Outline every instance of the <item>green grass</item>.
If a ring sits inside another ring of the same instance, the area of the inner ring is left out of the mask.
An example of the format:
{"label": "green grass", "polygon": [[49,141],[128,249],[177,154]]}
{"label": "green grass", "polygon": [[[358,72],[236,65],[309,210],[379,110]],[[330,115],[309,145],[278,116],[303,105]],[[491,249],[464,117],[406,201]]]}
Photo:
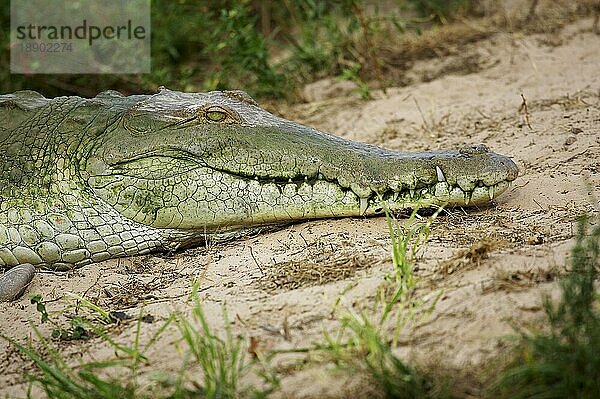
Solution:
{"label": "green grass", "polygon": [[[385,277],[388,284],[382,286],[380,290],[380,300],[384,307],[380,320],[380,326],[387,320],[393,310],[396,310],[396,319],[392,343],[395,346],[405,321],[413,316],[415,311],[421,308],[424,303],[422,299],[413,297],[417,282],[413,272],[415,260],[423,249],[431,234],[431,226],[441,211],[441,207],[435,211],[433,215],[421,221],[419,219],[418,208],[414,209],[403,227],[386,209],[386,219],[392,244],[393,272]],[[441,294],[441,291],[429,306],[428,313],[432,310]]]}
{"label": "green grass", "polygon": [[[51,398],[141,398],[150,397],[173,398],[214,398],[263,397],[279,387],[279,377],[273,372],[269,362],[271,357],[254,350],[256,359],[248,359],[245,337],[233,335],[225,307],[223,311],[224,335],[218,335],[208,321],[195,284],[191,296],[193,304],[190,318],[175,312],[143,348],[140,341],[142,314],[138,318],[134,343],[128,346],[119,343],[106,332],[104,327],[110,320],[110,312],[97,306],[84,298],[73,295],[69,296],[76,303],[67,305],[68,311],[88,315],[79,319],[85,329],[109,344],[119,356],[115,359],[84,363],[77,366],[69,365],[56,348],[33,327],[42,349],[37,351],[32,344],[23,345],[8,337],[2,336],[37,365],[39,372],[27,377]],[[404,314],[409,308],[411,313],[419,306],[412,296],[417,281],[413,275],[413,264],[430,233],[430,226],[437,214],[422,221],[417,220],[417,213],[413,212],[403,227],[388,214],[387,218],[392,244],[393,270],[386,277],[379,292],[381,314],[375,317],[377,324],[371,324],[370,317],[348,313],[340,318],[341,328],[336,339],[326,335],[327,345],[322,345],[335,363],[357,373],[369,375],[386,397],[429,397],[433,385],[428,379],[393,354],[385,323],[392,313]],[[140,364],[153,364],[147,355],[148,350],[174,320],[186,349],[180,372],[175,379],[165,376],[156,376],[142,387],[138,384]],[[38,296],[31,299],[40,313],[42,322],[50,321],[63,334],[53,337],[59,340],[70,339],[46,308],[46,303]],[[254,370],[263,383],[260,388],[245,385],[241,382]],[[401,327],[397,320],[395,330]]]}
{"label": "green grass", "polygon": [[[198,295],[198,286],[195,285],[192,294],[194,304],[191,319],[179,314],[176,318],[177,324],[182,339],[187,345],[188,351],[173,398],[183,398],[200,397],[209,399],[246,397],[251,394],[260,398],[275,388],[279,381],[271,372],[267,364],[258,359],[258,363],[264,367],[259,373],[266,383],[266,387],[262,389],[242,385],[240,380],[251,372],[251,367],[257,363],[251,361],[248,356],[245,336],[233,336],[226,308],[223,306],[224,337],[217,336],[207,319]],[[191,390],[187,389],[184,384],[186,371],[191,367],[197,367],[202,372],[200,376],[189,376],[188,380],[194,381],[197,389]]]}
{"label": "green grass", "polygon": [[333,362],[341,369],[353,375],[367,376],[375,384],[365,394],[382,394],[386,398],[430,398],[433,390],[433,383],[425,376],[393,354],[388,338],[377,325],[370,323],[368,315],[348,314],[341,318],[341,329],[336,337],[325,334],[327,343],[325,347]]}
{"label": "green grass", "polygon": [[[91,338],[93,334],[100,335],[104,334],[104,327],[117,322],[119,314],[111,312],[101,307],[78,295],[71,293],[66,293],[65,297],[69,304],[58,311],[49,314],[46,307],[47,302],[39,294],[30,296],[30,302],[35,305],[40,317],[41,323],[49,323],[54,327],[52,331],[52,338],[59,340],[85,340]],[[66,326],[58,321],[57,316],[62,315],[69,319]]]}
{"label": "green grass", "polygon": [[[250,359],[246,345],[246,337],[233,335],[225,307],[223,308],[224,336],[218,335],[208,321],[198,294],[198,286],[194,285],[191,297],[193,303],[190,319],[178,312],[173,313],[143,346],[141,340],[143,314],[138,315],[133,343],[129,345],[117,342],[104,328],[112,314],[82,297],[71,295],[77,302],[75,310],[71,304],[57,313],[64,313],[67,309],[79,313],[86,310],[101,317],[93,321],[86,317],[76,318],[84,330],[92,332],[85,338],[98,337],[114,350],[115,358],[101,361],[84,362],[74,367],[61,355],[57,345],[42,335],[36,325],[31,325],[39,344],[22,344],[10,337],[0,334],[8,342],[37,366],[37,372],[26,375],[30,382],[45,392],[48,398],[97,399],[138,398],[163,398],[168,399],[201,398],[214,399],[219,398],[264,397],[278,386],[279,380],[269,365],[269,359],[258,350],[254,350],[255,359]],[[185,348],[182,365],[176,378],[161,372],[144,376],[144,383],[139,383],[141,375],[140,365],[152,366],[154,360],[147,355],[148,351],[174,321]],[[52,337],[57,342],[81,338],[73,338],[71,330],[63,328],[46,310],[46,303],[39,297],[34,297],[31,302],[36,305],[43,322],[51,322],[54,327]],[[263,382],[260,387],[242,385],[241,380],[253,371]]]}
{"label": "green grass", "polygon": [[538,331],[522,331],[514,346],[512,359],[500,378],[491,385],[492,397],[518,398],[591,398],[600,397],[600,321],[599,295],[595,287],[600,265],[600,226],[597,219],[594,226],[585,215],[579,222],[576,243],[571,253],[571,269],[561,283],[561,300],[555,304],[548,298],[544,298],[546,322]]}
{"label": "green grass", "polygon": [[[301,93],[304,85],[325,77],[338,77],[356,82],[362,98],[369,98],[373,89],[406,84],[405,71],[415,59],[438,57],[452,47],[482,37],[482,26],[492,32],[504,26],[477,20],[477,29],[446,30],[432,39],[423,33],[435,32],[438,27],[474,16],[478,2],[473,0],[396,0],[383,6],[377,1],[341,0],[286,0],[281,2],[241,0],[151,0],[152,70],[150,74],[82,75],[10,75],[10,38],[8,29],[0,30],[0,92],[4,93],[24,89],[36,90],[47,96],[70,95],[94,96],[102,90],[112,89],[125,93],[154,93],[160,85],[183,91],[203,91],[217,89],[242,89],[254,96],[295,101],[302,99]],[[0,7],[0,26],[10,26],[10,2],[1,2]],[[576,12],[580,15],[591,15],[594,6],[590,0],[585,0]],[[559,22],[544,21],[545,28],[556,27]],[[526,30],[531,21],[525,20],[517,25]],[[568,10],[557,3],[559,13]]]}
{"label": "green grass", "polygon": [[[497,379],[491,379],[486,394],[494,398],[591,398],[600,397],[600,299],[596,287],[600,263],[600,223],[592,224],[587,216],[580,219],[575,245],[570,256],[570,271],[561,283],[561,298],[556,304],[548,297],[544,298],[546,322],[536,330],[521,330],[515,342],[508,362]],[[326,333],[326,349],[335,363],[354,374],[369,375],[376,386],[376,393],[387,398],[402,398],[415,397],[432,398],[451,397],[452,377],[444,374],[443,370],[419,370],[398,358],[393,352],[397,335],[403,324],[397,320],[414,317],[414,309],[422,309],[424,303],[413,297],[415,285],[412,265],[416,255],[428,238],[432,219],[414,224],[414,213],[403,228],[388,215],[387,219],[392,243],[394,270],[387,278],[391,284],[393,295],[381,296],[380,301],[384,306],[378,323],[373,323],[377,315],[364,311],[360,313],[349,312],[341,317],[342,329],[335,334]],[[393,310],[397,318],[392,340],[382,327]],[[432,378],[440,376],[444,377],[439,382]],[[435,306],[435,299],[425,313]]]}
{"label": "green grass", "polygon": [[[432,216],[425,218],[420,217],[416,208],[403,224],[398,221],[386,210],[386,216],[392,247],[392,271],[385,276],[384,281],[379,288],[375,309],[361,309],[359,314],[351,310],[341,316],[341,328],[334,334],[325,331],[326,345],[323,346],[333,362],[353,375],[369,376],[375,386],[369,394],[377,393],[387,398],[422,398],[445,397],[445,387],[435,382],[424,373],[407,364],[393,353],[393,348],[397,346],[399,335],[408,320],[415,318],[417,313],[424,310],[426,315],[435,307],[439,294],[425,307],[427,300],[416,295],[417,280],[414,274],[414,264],[430,236],[432,223],[443,209],[439,208]],[[395,318],[391,335],[388,328],[388,321],[395,313]]]}
{"label": "green grass", "polygon": [[[118,355],[118,358],[112,360],[87,362],[75,367],[69,365],[66,359],[62,357],[58,350],[40,332],[33,324],[32,328],[42,347],[41,351],[36,349],[32,344],[24,345],[7,336],[0,334],[1,338],[5,339],[25,356],[33,361],[38,368],[38,372],[27,375],[29,381],[42,389],[50,399],[60,399],[64,398],[81,399],[87,398],[96,399],[137,398],[152,397],[147,391],[147,386],[142,387],[138,386],[138,370],[141,363],[147,360],[145,353],[165,330],[171,321],[170,319],[162,325],[145,346],[141,346],[140,339],[142,314],[140,314],[136,328],[134,343],[130,346],[118,344],[107,335],[100,331],[96,330],[103,339],[110,344]],[[114,376],[115,370],[125,370],[128,378]],[[94,327],[88,324],[90,328]]]}

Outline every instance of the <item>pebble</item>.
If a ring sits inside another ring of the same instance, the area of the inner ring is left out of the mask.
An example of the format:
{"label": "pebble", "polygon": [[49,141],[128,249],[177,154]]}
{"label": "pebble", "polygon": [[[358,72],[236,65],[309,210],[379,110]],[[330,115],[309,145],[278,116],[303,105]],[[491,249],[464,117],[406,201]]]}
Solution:
{"label": "pebble", "polygon": [[18,265],[12,268],[0,277],[0,302],[12,301],[18,299],[24,292],[34,277],[35,271],[35,267],[32,265],[27,263]]}

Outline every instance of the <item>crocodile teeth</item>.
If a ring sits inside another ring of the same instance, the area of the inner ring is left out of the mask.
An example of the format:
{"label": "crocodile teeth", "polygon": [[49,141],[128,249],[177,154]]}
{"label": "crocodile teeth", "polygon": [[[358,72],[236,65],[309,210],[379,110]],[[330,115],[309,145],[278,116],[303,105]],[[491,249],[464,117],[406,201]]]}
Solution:
{"label": "crocodile teeth", "polygon": [[410,197],[413,198],[414,198],[415,192],[415,190],[413,189],[409,189]]}
{"label": "crocodile teeth", "polygon": [[368,198],[364,198],[362,197],[358,200],[360,200],[360,206],[359,213],[360,215],[364,215],[367,209],[368,203]]}
{"label": "crocodile teeth", "polygon": [[289,177],[288,183],[292,183],[293,182],[291,177],[290,179]]}
{"label": "crocodile teeth", "polygon": [[465,192],[464,194],[464,198],[465,206],[468,206],[471,200],[471,196],[472,194],[468,192]]}
{"label": "crocodile teeth", "polygon": [[495,186],[489,186],[487,192],[488,190],[488,193],[490,201],[494,199],[495,192],[494,187]]}
{"label": "crocodile teeth", "polygon": [[393,201],[397,201],[398,198],[400,193],[398,192],[394,192],[392,195],[392,199]]}
{"label": "crocodile teeth", "polygon": [[446,182],[446,179],[444,174],[442,170],[439,166],[436,166],[436,173],[438,182]]}

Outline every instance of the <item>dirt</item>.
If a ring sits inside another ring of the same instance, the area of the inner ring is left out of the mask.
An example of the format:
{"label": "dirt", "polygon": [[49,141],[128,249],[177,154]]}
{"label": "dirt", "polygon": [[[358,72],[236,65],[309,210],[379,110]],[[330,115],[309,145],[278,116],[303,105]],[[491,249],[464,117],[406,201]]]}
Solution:
{"label": "dirt", "polygon": [[[497,33],[463,47],[464,58],[443,58],[416,62],[409,73],[416,82],[408,86],[373,92],[370,101],[351,94],[296,106],[286,112],[286,116],[347,138],[407,151],[460,147],[464,144],[485,143],[494,151],[511,156],[520,167],[520,175],[510,190],[495,200],[491,206],[480,209],[451,209],[435,219],[430,238],[416,262],[417,296],[442,294],[431,313],[405,326],[394,353],[412,362],[465,371],[485,369],[505,350],[514,326],[537,324],[542,318],[542,295],[558,295],[557,278],[564,273],[579,214],[596,211],[600,190],[600,35],[593,33],[593,17],[571,23],[559,30],[543,34]],[[234,332],[244,335],[262,350],[287,350],[307,348],[323,340],[323,331],[336,331],[342,313],[365,308],[374,301],[380,286],[392,268],[390,234],[384,217],[310,221],[242,240],[190,250],[171,256],[151,256],[109,261],[65,273],[39,272],[28,292],[41,294],[51,312],[66,307],[65,292],[81,295],[103,307],[137,317],[141,312],[154,317],[142,325],[141,342],[147,342],[174,310],[190,311],[188,298],[195,280],[210,323],[219,331],[223,327],[222,306],[226,304]],[[281,387],[272,397],[291,398],[356,396],[365,390],[360,378],[352,378],[302,352],[275,357],[273,365],[280,371]],[[39,314],[26,297],[16,302],[0,305],[0,331],[22,341],[35,336],[30,322],[39,325],[42,335],[49,336],[52,326],[39,323]],[[141,368],[148,375],[158,370],[175,376],[182,364],[182,345],[177,329],[169,327],[146,353],[150,362]],[[0,343],[0,397],[25,396],[27,387],[23,374],[35,368],[5,342]],[[84,361],[114,358],[114,351],[102,338],[58,343],[61,354],[74,365]],[[115,342],[132,344],[136,328],[135,321],[124,321],[108,330]],[[477,394],[465,387],[462,396]]]}

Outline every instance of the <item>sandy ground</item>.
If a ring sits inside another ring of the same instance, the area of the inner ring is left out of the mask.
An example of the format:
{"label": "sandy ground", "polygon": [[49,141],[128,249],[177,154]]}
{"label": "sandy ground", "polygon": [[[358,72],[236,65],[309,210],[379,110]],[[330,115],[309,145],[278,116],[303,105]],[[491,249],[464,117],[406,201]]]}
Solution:
{"label": "sandy ground", "polygon": [[[513,157],[522,172],[511,189],[485,209],[454,209],[436,218],[430,240],[416,264],[420,295],[443,292],[431,314],[404,328],[396,354],[418,363],[436,363],[465,370],[483,369],[504,350],[513,325],[533,324],[542,317],[541,300],[543,293],[558,294],[556,279],[564,270],[579,213],[594,211],[594,199],[600,197],[600,37],[592,32],[592,19],[583,19],[553,34],[497,34],[462,48],[448,57],[417,63],[409,73],[430,81],[373,93],[373,100],[363,100],[353,94],[300,105],[286,111],[286,116],[351,139],[409,151],[458,147],[464,144],[485,143],[495,151]],[[263,350],[304,348],[323,340],[323,330],[335,331],[340,314],[372,304],[385,275],[391,271],[391,243],[384,217],[304,222],[278,231],[234,242],[186,251],[171,257],[154,256],[110,261],[66,273],[38,273],[29,292],[41,294],[45,300],[59,299],[67,292],[77,293],[109,309],[119,309],[136,317],[142,308],[156,320],[142,325],[142,342],[146,342],[174,309],[188,311],[191,282],[200,278],[200,293],[207,315],[218,330],[223,324],[221,308],[226,303],[234,332],[253,338]],[[311,355],[302,353],[277,357],[273,364],[281,370],[282,387],[273,397],[353,397],[360,381],[346,377],[329,365],[306,361]],[[26,396],[23,372],[33,370],[32,364],[0,340],[0,397]],[[146,354],[151,362],[142,369],[147,373],[159,370],[173,375],[180,369],[183,347],[176,328],[169,328]],[[29,321],[40,322],[34,306],[26,299],[0,306],[0,330],[22,341],[34,335]],[[114,351],[99,338],[59,344],[61,353],[76,365],[82,360],[114,358]],[[132,320],[108,330],[116,342],[132,343],[136,325]],[[48,303],[50,311],[65,308],[64,299]],[[464,254],[482,248],[486,256],[472,258]],[[44,323],[40,331],[48,336],[52,326]],[[455,67],[464,63],[465,71]],[[524,95],[527,111],[522,105]]]}

